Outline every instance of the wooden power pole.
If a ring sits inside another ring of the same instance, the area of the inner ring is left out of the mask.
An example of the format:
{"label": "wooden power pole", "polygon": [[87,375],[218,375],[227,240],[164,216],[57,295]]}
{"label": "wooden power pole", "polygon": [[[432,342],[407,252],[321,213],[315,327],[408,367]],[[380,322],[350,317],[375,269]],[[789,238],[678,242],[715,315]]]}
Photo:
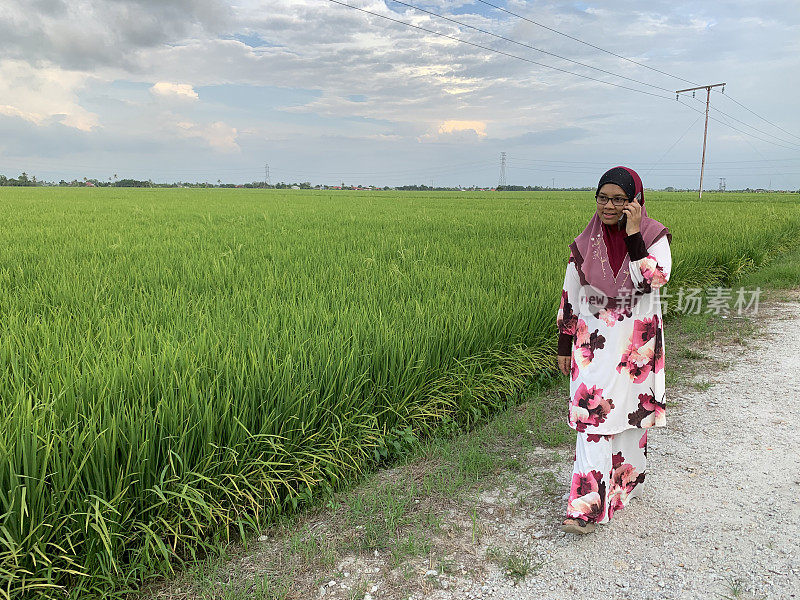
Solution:
{"label": "wooden power pole", "polygon": [[701,164],[701,169],[699,191],[699,198],[702,199],[704,167],[707,143],[708,119],[710,104],[710,95],[712,87],[722,87],[724,92],[725,83],[719,83],[721,84],[716,84],[685,89],[676,91],[676,101],[679,94],[683,92],[693,91],[704,89],[707,91],[707,98],[705,116],[705,121],[703,149]]}

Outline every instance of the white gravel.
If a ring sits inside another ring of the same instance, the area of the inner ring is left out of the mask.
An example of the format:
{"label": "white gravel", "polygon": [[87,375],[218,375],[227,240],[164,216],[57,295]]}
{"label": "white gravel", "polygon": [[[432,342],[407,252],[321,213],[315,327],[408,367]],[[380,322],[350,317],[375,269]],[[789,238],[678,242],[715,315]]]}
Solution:
{"label": "white gravel", "polygon": [[[611,522],[586,537],[558,533],[539,537],[530,535],[531,520],[522,515],[505,529],[504,537],[522,539],[530,556],[541,558],[545,563],[516,586],[493,565],[484,582],[443,576],[447,588],[418,596],[428,599],[483,598],[534,600],[578,599],[681,600],[724,598],[782,600],[800,597],[800,384],[800,302],[779,303],[758,337],[747,339],[747,346],[725,346],[709,352],[730,366],[705,377],[713,385],[705,390],[667,391],[667,399],[679,405],[667,407],[667,428],[651,430],[648,442],[648,468],[643,495],[615,514]],[[559,484],[567,490],[571,467],[571,454],[559,475]]]}

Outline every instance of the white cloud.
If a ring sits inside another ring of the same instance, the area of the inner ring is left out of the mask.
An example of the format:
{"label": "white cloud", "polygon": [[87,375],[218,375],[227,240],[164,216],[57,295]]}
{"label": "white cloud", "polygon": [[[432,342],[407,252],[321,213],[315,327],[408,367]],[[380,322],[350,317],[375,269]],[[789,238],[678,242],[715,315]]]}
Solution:
{"label": "white cloud", "polygon": [[480,121],[470,121],[448,120],[442,122],[437,130],[441,134],[452,133],[462,131],[473,132],[480,137],[486,137],[486,122]]}
{"label": "white cloud", "polygon": [[237,142],[238,133],[237,129],[219,121],[208,124],[200,124],[189,121],[178,121],[175,125],[177,133],[184,138],[194,138],[202,140],[207,146],[219,152],[226,153],[237,153],[242,151]]}
{"label": "white cloud", "polygon": [[164,82],[162,81],[155,84],[150,88],[150,92],[155,96],[168,99],[174,99],[186,101],[196,101],[199,97],[197,93],[191,85],[178,83]]}
{"label": "white cloud", "polygon": [[9,116],[18,117],[38,125],[54,121],[73,128],[88,131],[99,125],[98,116],[82,107],[78,102],[77,92],[85,88],[90,79],[89,75],[52,66],[34,66],[22,60],[0,60],[0,97],[4,101],[0,108],[0,113]]}
{"label": "white cloud", "polygon": [[417,141],[422,142],[455,142],[466,143],[479,141],[487,137],[486,129],[487,123],[483,121],[471,120],[446,120],[439,123],[434,130],[417,137]]}

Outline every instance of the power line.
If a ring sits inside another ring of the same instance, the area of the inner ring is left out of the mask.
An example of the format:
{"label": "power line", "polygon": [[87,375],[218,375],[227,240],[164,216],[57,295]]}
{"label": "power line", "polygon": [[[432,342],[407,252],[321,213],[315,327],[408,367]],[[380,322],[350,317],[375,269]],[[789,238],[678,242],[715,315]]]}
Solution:
{"label": "power line", "polygon": [[[787,146],[774,142],[771,140],[762,138],[753,134],[737,128],[724,121],[709,115],[710,119],[723,124],[730,128],[743,134],[773,145],[790,150],[797,151],[798,147],[793,147]],[[679,103],[696,112],[702,113],[703,111],[683,102],[679,101]]]}
{"label": "power line", "polygon": [[[771,137],[783,143],[794,145],[798,145],[798,149],[800,149],[800,145],[796,142],[790,140],[786,140],[775,135],[764,131],[757,128],[727,113],[716,107],[711,106],[711,110],[713,110],[720,114],[724,115],[732,120],[737,122],[764,135]],[[699,102],[703,102],[700,99],[692,98]]]}
{"label": "power line", "polygon": [[741,139],[751,147],[755,152],[757,154],[763,158],[764,158],[764,156],[758,148],[752,143],[748,137],[741,135],[736,136]]}
{"label": "power line", "polygon": [[638,89],[605,81],[599,79],[535,61],[527,58],[492,48],[433,30],[396,19],[365,9],[348,4],[339,0],[327,0],[332,3],[368,14],[399,24],[416,29],[438,36],[462,43],[504,56],[521,60],[535,65],[554,70],[611,86],[664,99],[670,99],[669,97]]}
{"label": "power line", "polygon": [[[481,3],[558,34],[621,59],[679,80],[697,85],[696,83],[649,66],[609,51],[580,39],[547,26],[484,0],[477,0]],[[730,115],[715,107],[710,108],[741,124],[767,136],[772,137],[784,143],[797,144],[758,129]],[[724,94],[724,89],[721,93],[740,106],[772,126],[800,140],[800,136],[795,135],[780,127],[756,113],[729,95]],[[501,36],[494,36],[505,40],[520,44],[583,66],[595,69],[595,67],[554,54],[542,50]],[[667,90],[665,88],[623,76],[601,69],[596,69],[602,72],[624,78],[640,84],[662,90]],[[464,26],[486,33],[493,34],[469,25]],[[397,0],[391,0],[398,3],[415,8],[411,5]],[[458,21],[437,15],[445,19],[458,23]],[[418,8],[416,9],[431,14],[437,14]]]}
{"label": "power line", "polygon": [[[348,4],[339,0],[327,0],[332,3],[368,14],[399,24],[462,43],[484,50],[530,63],[539,66],[579,77],[607,85],[663,99],[670,99],[662,95],[605,81],[592,77],[535,61],[513,54],[492,48],[433,30],[396,19],[365,9]],[[797,150],[797,147],[791,147],[776,143],[742,131],[725,122],[710,116],[712,120],[720,122],[731,128],[761,141],[791,150]],[[488,3],[484,3],[514,15],[525,20],[529,19]],[[680,102],[692,110],[700,112],[687,104]],[[689,81],[671,75],[670,76],[685,81]]]}
{"label": "power line", "polygon": [[[739,119],[728,114],[717,108],[713,107],[711,109],[721,114],[726,116],[731,119],[764,135],[774,138],[779,141],[785,143],[795,145],[799,143],[784,139],[759,129],[742,121]],[[797,148],[800,149],[800,146]]]}
{"label": "power line", "polygon": [[[607,162],[593,161],[562,161],[542,159],[533,159],[519,158],[515,156],[513,159],[515,161],[531,163],[553,163],[567,165],[587,165],[602,166],[607,164]],[[792,158],[766,159],[758,160],[721,161],[708,161],[708,164],[738,164],[766,162],[800,161],[800,158]],[[671,162],[659,163],[665,165],[696,165],[695,161],[683,161],[679,162]],[[650,163],[644,162],[645,165],[655,163]]]}
{"label": "power line", "polygon": [[[610,51],[558,30],[496,5],[486,0],[476,0],[483,4],[557,34],[620,59],[636,65],[684,82],[697,86],[697,83],[637,61]],[[715,90],[713,91],[720,93],[739,106],[773,127],[791,136],[800,140],[800,136],[794,134],[772,122],[754,111],[728,94]]]}
{"label": "power line", "polygon": [[[543,67],[572,75],[600,83],[664,99],[668,99],[665,96],[605,81],[535,61],[517,55],[502,51],[446,34],[441,33],[430,29],[409,23],[342,2],[339,0],[328,0],[329,2],[375,16],[399,24],[426,32],[437,36],[446,38],[491,52],[520,60]],[[796,150],[800,148],[787,146],[764,139],[747,132],[743,132],[724,121],[711,117],[711,119],[722,123],[731,128],[744,134],[768,143],[791,150]],[[478,0],[483,3],[513,15],[524,20],[531,21],[527,18],[507,10],[503,9],[483,0]],[[672,75],[665,72],[659,71],[659,72],[684,81],[689,81]],[[695,109],[684,103],[681,103],[693,110],[700,111]],[[550,28],[548,28],[562,35],[567,35]],[[765,135],[772,135],[767,133],[756,130]],[[412,6],[403,2],[398,2],[407,6]],[[584,43],[583,41],[576,38],[571,38]],[[613,54],[600,48],[597,49]],[[625,58],[618,55],[614,55],[620,58]],[[634,61],[630,61],[636,64],[641,64]],[[781,140],[785,143],[791,143],[784,140]],[[541,24],[533,22],[536,24],[542,26]],[[649,68],[645,65],[639,65]]]}
{"label": "power line", "polygon": [[647,65],[610,51],[540,23],[496,5],[484,0],[476,0],[486,5],[530,23],[548,30],[615,57],[626,61],[636,65],[693,85],[699,85],[691,81]]}
{"label": "power line", "polygon": [[743,104],[732,97],[728,94],[722,94],[731,101],[743,108],[749,112],[767,123],[772,126],[778,129],[787,134],[800,140],[800,137],[773,123],[752,110]]}
{"label": "power line", "polygon": [[645,174],[645,176],[649,175],[659,164],[663,158],[667,156],[672,149],[677,145],[702,117],[701,114],[681,135],[664,153],[648,170]]}
{"label": "power line", "polygon": [[668,92],[672,90],[632,78],[562,56],[522,42],[479,28],[457,20],[416,6],[399,0],[389,0],[391,1],[413,9],[479,32],[523,47],[535,50],[544,54],[558,58],[575,64],[642,85]]}

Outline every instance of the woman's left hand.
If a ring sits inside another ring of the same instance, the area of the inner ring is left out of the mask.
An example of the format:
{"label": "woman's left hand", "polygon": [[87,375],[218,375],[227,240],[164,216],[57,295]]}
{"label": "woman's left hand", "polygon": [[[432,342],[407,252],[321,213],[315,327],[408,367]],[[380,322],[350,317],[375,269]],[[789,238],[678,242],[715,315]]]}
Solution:
{"label": "woman's left hand", "polygon": [[627,204],[623,210],[626,216],[626,235],[633,235],[640,232],[640,228],[642,217],[642,206],[635,200],[633,200]]}

